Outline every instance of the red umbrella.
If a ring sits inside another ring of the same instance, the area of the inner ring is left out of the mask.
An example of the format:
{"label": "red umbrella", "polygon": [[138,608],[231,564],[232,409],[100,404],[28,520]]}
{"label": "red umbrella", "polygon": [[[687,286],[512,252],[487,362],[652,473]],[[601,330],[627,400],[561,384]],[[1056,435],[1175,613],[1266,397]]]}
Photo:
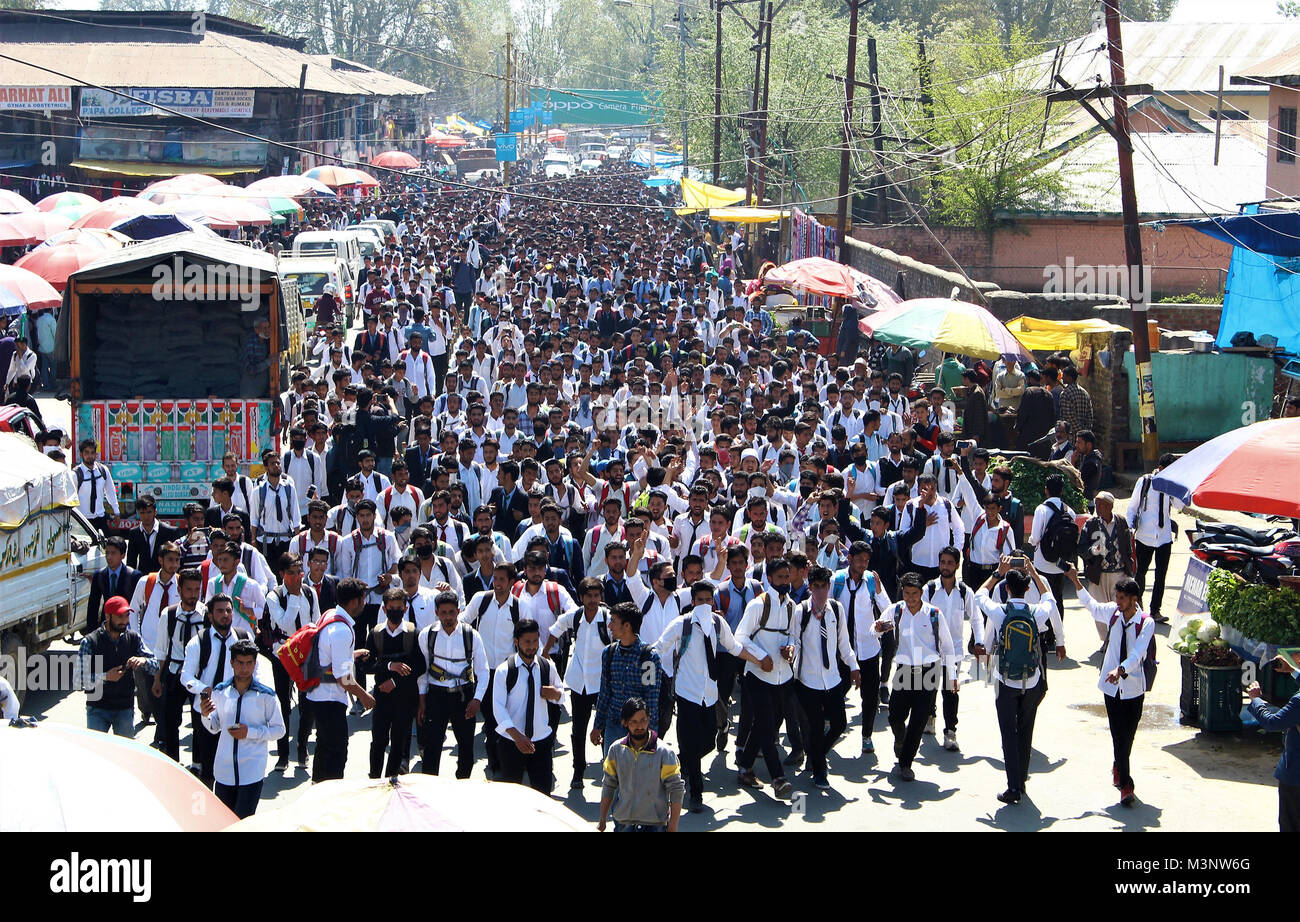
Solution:
{"label": "red umbrella", "polygon": [[408,153],[400,151],[387,151],[372,158],[371,163],[376,166],[395,169],[407,170],[419,167],[419,161]]}
{"label": "red umbrella", "polygon": [[465,146],[470,142],[466,140],[433,128],[425,139],[426,143],[430,143],[441,148],[449,148]]}
{"label": "red umbrella", "polygon": [[46,196],[35,203],[37,210],[44,212],[68,211],[74,213],[74,218],[99,205],[99,201],[91,196],[86,194],[72,191],[66,191]]}
{"label": "red umbrella", "polygon": [[70,219],[55,213],[35,211],[8,215],[0,215],[0,246],[28,245],[41,242],[52,235],[68,229],[71,223]]}
{"label": "red umbrella", "polygon": [[105,255],[103,251],[73,244],[64,244],[58,246],[37,248],[17,261],[15,265],[35,273],[60,292],[64,289],[69,275],[88,265],[97,261]]}
{"label": "red umbrella", "polygon": [[763,280],[763,285],[776,285],[804,291],[810,294],[846,298],[862,298],[864,294],[869,295],[864,301],[875,301],[870,306],[886,307],[903,302],[889,286],[871,276],[845,265],[820,257],[808,257],[790,262],[770,270]]}
{"label": "red umbrella", "polygon": [[72,223],[73,228],[89,228],[108,229],[126,219],[140,215],[159,213],[159,207],[144,199],[132,197],[115,197],[102,202],[94,209]]}
{"label": "red umbrella", "polygon": [[0,214],[9,214],[36,211],[36,207],[24,197],[15,192],[0,188]]}
{"label": "red umbrella", "polygon": [[1193,503],[1199,507],[1291,517],[1300,517],[1300,423],[1296,417],[1258,422],[1223,434],[1195,448],[1155,475],[1152,486],[1184,503]]}
{"label": "red umbrella", "polygon": [[47,281],[29,270],[15,266],[0,264],[0,307],[6,308],[16,305],[25,305],[29,308],[39,310],[58,306],[61,302],[61,296]]}

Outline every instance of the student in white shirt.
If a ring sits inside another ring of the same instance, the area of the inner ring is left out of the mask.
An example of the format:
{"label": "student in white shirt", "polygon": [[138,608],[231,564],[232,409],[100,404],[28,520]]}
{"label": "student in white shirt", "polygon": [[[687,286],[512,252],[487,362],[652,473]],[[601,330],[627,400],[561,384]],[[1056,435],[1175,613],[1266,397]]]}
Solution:
{"label": "student in white shirt", "polygon": [[209,733],[218,734],[214,774],[214,794],[241,819],[254,815],[259,800],[265,776],[269,742],[283,738],[286,731],[285,721],[274,690],[256,681],[254,676],[258,655],[256,643],[246,639],[235,642],[229,650],[232,677],[217,685],[201,702],[203,724]]}
{"label": "student in white shirt", "polygon": [[1042,545],[1048,526],[1054,517],[1062,513],[1072,521],[1077,518],[1077,513],[1062,500],[1065,479],[1059,474],[1050,474],[1044,482],[1046,499],[1034,511],[1028,546],[1033,548],[1032,562],[1036,570],[1043,575],[1055,599],[1058,611],[1063,611],[1064,565],[1071,561],[1048,560],[1043,551]]}
{"label": "student in white shirt", "polygon": [[420,631],[417,647],[423,655],[426,669],[417,679],[419,693],[418,718],[422,733],[422,772],[438,775],[448,722],[452,728],[458,750],[456,779],[469,779],[473,769],[475,723],[488,688],[490,672],[483,639],[471,625],[460,620],[458,600],[454,592],[443,591],[434,598],[436,620]]}
{"label": "student in white shirt", "polygon": [[1072,565],[1065,574],[1075,586],[1081,605],[1090,612],[1097,623],[1107,627],[1107,641],[1100,669],[1101,675],[1098,686],[1103,693],[1113,748],[1112,784],[1121,791],[1121,805],[1131,807],[1137,802],[1130,767],[1131,750],[1141,717],[1145,693],[1148,689],[1148,672],[1154,677],[1154,662],[1147,658],[1155,635],[1156,620],[1140,609],[1141,589],[1135,579],[1123,579],[1115,586],[1115,602],[1100,603],[1093,600],[1081,582],[1075,569]]}
{"label": "student in white shirt", "polygon": [[[297,554],[291,552],[283,555],[278,562],[282,583],[267,594],[264,623],[269,627],[271,660],[276,692],[286,724],[286,733],[278,742],[276,770],[282,770],[288,767],[290,743],[287,727],[290,721],[292,682],[287,671],[278,659],[278,654],[285,641],[303,627],[316,622],[320,615],[319,601],[315,592],[305,581],[303,559]],[[307,766],[307,744],[312,724],[309,710],[302,708],[300,697],[299,726],[297,737],[297,765],[305,770]]]}
{"label": "student in white shirt", "polygon": [[345,770],[348,746],[347,703],[351,695],[366,709],[374,708],[374,700],[357,681],[354,669],[356,641],[355,630],[356,619],[366,607],[370,588],[364,581],[351,577],[340,580],[336,592],[338,607],[321,615],[322,628],[316,639],[320,667],[324,677],[320,684],[306,692],[305,696],[310,702],[317,733],[317,742],[313,767],[313,783],[342,778]]}
{"label": "student in white shirt", "polygon": [[777,797],[784,798],[792,792],[792,785],[786,778],[777,747],[777,731],[782,714],[781,697],[783,687],[793,681],[794,648],[792,634],[795,627],[795,606],[789,595],[790,566],[783,558],[768,560],[764,573],[772,588],[771,592],[762,593],[747,606],[736,633],[737,639],[754,658],[746,664],[743,682],[744,708],[752,708],[752,723],[743,747],[737,755],[738,781],[742,786],[758,788],[762,785],[753,771],[753,766],[761,749]]}
{"label": "student in white shirt", "polygon": [[[1039,679],[1044,667],[1040,658],[1032,656],[1032,641],[1025,639],[1025,629],[1032,623],[1032,631],[1040,640],[1049,629],[1063,639],[1059,613],[1039,574],[1029,564],[1023,572],[1013,568],[1013,557],[1003,555],[998,566],[976,593],[977,603],[986,622],[984,645],[975,645],[976,656],[983,656],[991,650],[994,655],[992,677],[995,682],[995,704],[1002,742],[1007,788],[997,799],[1003,803],[1016,804],[1024,791],[1027,779],[1036,714],[1044,692]],[[995,601],[989,593],[1004,578],[1008,593],[1007,602]],[[1044,600],[1032,603],[1025,597],[1032,578]],[[1021,662],[1013,663],[1008,652],[1009,646],[1022,650]],[[1059,661],[1064,659],[1066,649],[1061,644],[1055,651]],[[1027,647],[1029,655],[1022,655]]]}
{"label": "student in white shirt", "polygon": [[[939,609],[947,621],[950,635],[959,658],[964,648],[965,624],[970,621],[973,647],[984,644],[983,619],[976,608],[975,591],[958,577],[961,554],[957,548],[949,547],[941,551],[939,557],[939,576],[925,584],[922,593],[923,600]],[[944,750],[957,751],[956,731],[959,705],[959,686],[953,689],[949,684],[958,678],[955,673],[946,675],[941,695],[944,721]],[[933,735],[935,718],[932,714],[927,724],[927,733]]]}
{"label": "student in white shirt", "polygon": [[1160,458],[1154,473],[1145,475],[1136,482],[1127,510],[1126,518],[1135,539],[1137,567],[1135,576],[1140,588],[1145,592],[1148,569],[1154,557],[1155,571],[1148,607],[1152,618],[1158,623],[1165,623],[1169,620],[1161,611],[1166,576],[1177,526],[1172,517],[1173,509],[1182,508],[1183,503],[1153,487],[1154,476],[1175,460],[1173,454],[1165,453]]}
{"label": "student in white shirt", "polygon": [[513,633],[516,650],[494,671],[492,696],[500,763],[499,781],[522,784],[527,773],[530,786],[541,793],[549,794],[553,779],[552,756],[559,714],[559,704],[563,698],[565,687],[555,664],[540,654],[540,627],[536,621],[525,617],[516,625]]}
{"label": "student in white shirt", "polygon": [[808,721],[806,744],[808,763],[814,786],[820,789],[829,789],[826,753],[847,727],[841,666],[848,671],[850,684],[855,688],[860,687],[861,676],[852,644],[846,616],[839,602],[830,598],[832,574],[829,569],[818,566],[811,569],[809,575],[810,597],[796,607],[795,616],[799,626],[793,633],[792,638],[797,657],[795,690]]}
{"label": "student in white shirt", "polygon": [[569,690],[572,731],[573,775],[570,790],[579,790],[584,786],[585,761],[588,725],[595,707],[601,680],[601,653],[613,641],[609,625],[609,611],[603,604],[603,585],[600,580],[588,577],[581,580],[577,588],[582,602],[581,607],[567,610],[555,621],[542,653],[547,656],[559,642],[558,638],[572,630],[573,636],[569,661],[564,676],[565,683]]}
{"label": "student in white shirt", "polygon": [[691,812],[701,812],[703,808],[703,781],[702,760],[714,750],[718,735],[719,654],[725,651],[735,657],[752,661],[752,657],[734,636],[725,619],[714,610],[714,583],[700,579],[690,586],[690,608],[670,622],[653,645],[660,658],[665,673],[671,677],[677,715],[677,734],[687,789],[686,801]]}
{"label": "student in white shirt", "polygon": [[78,446],[82,462],[74,468],[77,484],[79,504],[86,517],[102,532],[107,531],[107,518],[110,512],[115,517],[120,515],[117,490],[108,467],[97,460],[97,445],[93,439],[82,439]]}

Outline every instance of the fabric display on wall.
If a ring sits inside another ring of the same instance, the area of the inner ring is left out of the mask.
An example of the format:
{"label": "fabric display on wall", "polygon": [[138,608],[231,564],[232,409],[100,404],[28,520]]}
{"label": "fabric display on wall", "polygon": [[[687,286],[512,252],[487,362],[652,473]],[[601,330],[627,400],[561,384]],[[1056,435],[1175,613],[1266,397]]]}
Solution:
{"label": "fabric display on wall", "polygon": [[[838,261],[837,233],[835,228],[823,225],[814,217],[793,206],[791,215],[790,261],[810,257],[820,257],[833,261]],[[805,303],[830,308],[834,298],[825,296],[802,295],[801,300]]]}

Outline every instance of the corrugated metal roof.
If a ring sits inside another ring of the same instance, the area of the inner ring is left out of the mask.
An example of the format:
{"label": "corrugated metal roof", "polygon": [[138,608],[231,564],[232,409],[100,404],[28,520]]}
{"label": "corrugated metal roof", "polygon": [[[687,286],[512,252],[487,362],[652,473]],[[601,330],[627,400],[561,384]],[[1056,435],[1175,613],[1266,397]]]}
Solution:
{"label": "corrugated metal roof", "polygon": [[275,279],[277,269],[276,258],[267,252],[218,237],[187,232],[160,237],[150,241],[132,244],[117,250],[108,251],[100,259],[72,274],[69,280],[91,280],[111,278],[129,274],[135,270],[180,255],[202,262],[249,267]]}
{"label": "corrugated metal roof", "polygon": [[[210,30],[197,37],[188,31],[132,26],[109,28],[91,23],[38,20],[5,23],[0,38],[0,52],[96,84],[117,87],[184,87],[237,88],[297,90],[303,64],[308,67],[305,89],[310,92],[349,95],[405,96],[429,94],[432,90],[399,77],[327,55],[309,55],[283,45]],[[56,84],[60,79],[45,71],[0,58],[0,85],[26,86]]]}
{"label": "corrugated metal roof", "polygon": [[1300,75],[1300,46],[1293,47],[1273,56],[1248,65],[1238,70],[1233,71],[1233,84],[1238,83],[1239,79],[1261,79],[1274,81],[1278,78],[1287,77],[1293,78]]}
{"label": "corrugated metal roof", "polygon": [[[1219,165],[1214,166],[1214,137],[1212,133],[1134,133],[1134,174],[1139,214],[1146,217],[1193,217],[1236,212],[1238,204],[1265,198],[1267,154],[1245,138],[1226,134],[1221,140]],[[1084,214],[1117,215],[1122,213],[1115,140],[1104,132],[1079,144],[1045,168],[1060,170],[1068,188],[1058,201],[1024,209],[1023,213]]]}
{"label": "corrugated metal roof", "polygon": [[[1223,64],[1226,76],[1246,72],[1254,63],[1288,51],[1300,56],[1300,20],[1259,24],[1158,22],[1123,22],[1122,35],[1126,81],[1131,84],[1150,83],[1157,93],[1192,92],[1215,92],[1218,87],[1218,67]],[[1110,82],[1110,69],[1105,29],[1101,29],[1064,44],[1060,74],[1079,89]],[[1041,71],[1040,86],[1048,87],[1055,49],[1045,51],[1034,60]],[[1234,87],[1232,93],[1253,91]]]}

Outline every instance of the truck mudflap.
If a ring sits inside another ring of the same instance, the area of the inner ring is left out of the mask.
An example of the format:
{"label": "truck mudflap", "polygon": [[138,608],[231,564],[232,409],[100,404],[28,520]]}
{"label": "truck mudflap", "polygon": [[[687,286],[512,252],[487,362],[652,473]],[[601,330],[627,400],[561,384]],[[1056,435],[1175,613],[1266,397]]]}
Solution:
{"label": "truck mudflap", "polygon": [[260,453],[267,447],[279,449],[272,399],[115,399],[77,402],[74,415],[74,441],[93,437],[100,447],[101,459],[109,468],[117,484],[124,514],[133,513],[135,497],[148,494],[157,501],[159,515],[168,519],[180,516],[185,502],[206,502],[212,481],[223,474],[221,459],[227,451],[235,452],[240,470],[260,473]]}

